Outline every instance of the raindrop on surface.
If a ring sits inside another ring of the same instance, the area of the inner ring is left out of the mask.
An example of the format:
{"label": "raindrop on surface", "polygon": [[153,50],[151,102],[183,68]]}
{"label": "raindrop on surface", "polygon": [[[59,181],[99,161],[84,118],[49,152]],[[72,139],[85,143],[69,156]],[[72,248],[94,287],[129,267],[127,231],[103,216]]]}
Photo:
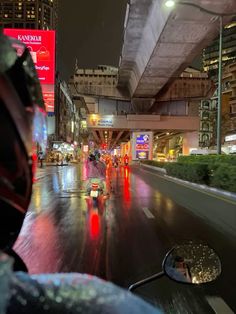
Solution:
{"label": "raindrop on surface", "polygon": [[50,308],[48,304],[45,304],[43,307],[44,310],[49,310]]}
{"label": "raindrop on surface", "polygon": [[62,297],[61,296],[57,296],[55,300],[56,300],[57,303],[61,303],[62,301]]}
{"label": "raindrop on surface", "polygon": [[20,305],[26,306],[27,304],[27,300],[21,297],[22,296],[17,296],[17,300],[22,304]]}

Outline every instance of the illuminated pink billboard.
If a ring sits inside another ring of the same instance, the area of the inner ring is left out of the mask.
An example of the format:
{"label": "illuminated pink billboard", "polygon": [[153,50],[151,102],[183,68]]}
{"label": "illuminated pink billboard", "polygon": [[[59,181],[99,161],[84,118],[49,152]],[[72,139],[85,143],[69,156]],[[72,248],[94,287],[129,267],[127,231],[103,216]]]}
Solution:
{"label": "illuminated pink billboard", "polygon": [[20,29],[4,29],[4,33],[21,41],[26,44],[30,51],[38,73],[39,78],[42,84],[54,84],[55,80],[55,31],[36,30]]}
{"label": "illuminated pink billboard", "polygon": [[[51,100],[54,99],[55,70],[55,31],[51,30],[50,31],[46,30],[17,29],[4,29],[4,33],[25,43],[30,51],[37,70],[38,76],[41,83],[45,102],[47,111],[52,112],[54,111],[54,101]],[[46,90],[46,95],[44,94]],[[49,97],[50,101],[48,102]]]}

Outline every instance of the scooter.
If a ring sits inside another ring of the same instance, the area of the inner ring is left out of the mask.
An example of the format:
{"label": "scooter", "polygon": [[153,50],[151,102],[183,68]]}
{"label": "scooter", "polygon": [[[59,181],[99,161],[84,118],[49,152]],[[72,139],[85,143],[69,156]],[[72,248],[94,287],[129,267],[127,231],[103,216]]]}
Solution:
{"label": "scooter", "polygon": [[199,243],[189,242],[184,244],[178,245],[171,249],[166,255],[163,261],[162,266],[162,271],[151,276],[143,279],[137,282],[130,285],[129,290],[132,291],[149,283],[164,276],[166,276],[175,281],[180,283],[191,284],[197,284],[197,285],[211,282],[215,280],[220,276],[221,272],[221,262],[218,256],[214,250],[204,243]]}
{"label": "scooter", "polygon": [[92,200],[93,201],[93,205],[96,209],[99,205],[99,201],[102,197],[103,199],[103,184],[101,180],[91,180],[90,182],[89,180],[87,191],[88,189],[88,194]]}
{"label": "scooter", "polygon": [[114,165],[115,168],[118,168],[118,164],[119,166],[118,161],[115,161],[113,165]]}

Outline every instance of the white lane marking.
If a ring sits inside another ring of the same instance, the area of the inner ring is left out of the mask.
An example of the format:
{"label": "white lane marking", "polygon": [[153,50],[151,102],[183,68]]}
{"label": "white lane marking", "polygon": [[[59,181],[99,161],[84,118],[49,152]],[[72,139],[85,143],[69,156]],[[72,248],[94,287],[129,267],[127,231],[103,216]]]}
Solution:
{"label": "white lane marking", "polygon": [[151,213],[147,207],[143,207],[142,209],[144,213],[148,219],[155,219],[155,216]]}
{"label": "white lane marking", "polygon": [[234,314],[234,313],[230,308],[225,302],[222,298],[214,296],[207,296],[206,298],[209,304],[212,308],[216,314]]}

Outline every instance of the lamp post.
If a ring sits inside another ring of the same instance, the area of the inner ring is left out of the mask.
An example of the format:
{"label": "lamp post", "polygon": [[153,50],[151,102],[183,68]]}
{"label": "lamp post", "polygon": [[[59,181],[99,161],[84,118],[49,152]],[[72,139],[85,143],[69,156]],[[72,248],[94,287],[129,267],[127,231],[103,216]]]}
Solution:
{"label": "lamp post", "polygon": [[171,8],[173,8],[176,4],[179,5],[184,5],[191,6],[198,9],[203,12],[207,13],[207,14],[215,16],[219,18],[220,25],[219,38],[219,53],[218,74],[218,97],[217,116],[217,154],[221,154],[221,122],[222,100],[222,52],[223,30],[223,17],[226,16],[232,16],[236,15],[236,11],[235,13],[221,13],[212,11],[204,8],[196,4],[183,1],[170,0],[166,0],[165,3],[166,7]]}

